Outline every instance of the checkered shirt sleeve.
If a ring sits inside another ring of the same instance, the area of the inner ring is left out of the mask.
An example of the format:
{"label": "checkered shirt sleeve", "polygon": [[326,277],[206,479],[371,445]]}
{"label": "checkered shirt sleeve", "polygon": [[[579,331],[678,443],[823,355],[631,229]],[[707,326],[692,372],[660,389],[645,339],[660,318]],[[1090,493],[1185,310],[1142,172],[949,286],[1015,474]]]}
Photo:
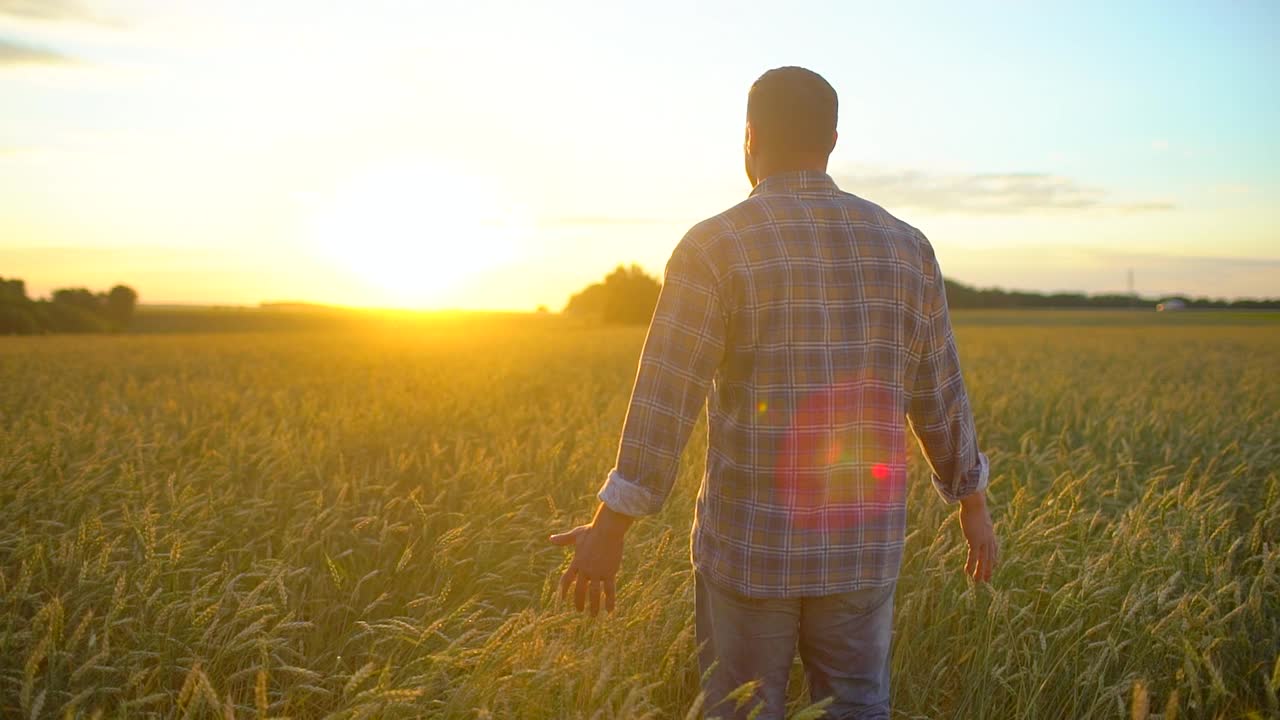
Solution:
{"label": "checkered shirt sleeve", "polygon": [[958,353],[950,320],[943,276],[931,248],[926,241],[926,260],[925,295],[927,314],[924,326],[920,359],[911,393],[908,415],[909,425],[919,444],[931,470],[931,481],[946,503],[953,504],[966,495],[987,488],[990,465],[986,455],[979,452],[973,416],[961,371]]}
{"label": "checkered shirt sleeve", "polygon": [[655,513],[662,507],[672,488],[681,452],[706,401],[708,389],[725,350],[726,322],[710,266],[687,239],[678,245],[665,268],[664,281],[643,348],[615,464],[597,495],[601,502],[617,512],[634,517]]}

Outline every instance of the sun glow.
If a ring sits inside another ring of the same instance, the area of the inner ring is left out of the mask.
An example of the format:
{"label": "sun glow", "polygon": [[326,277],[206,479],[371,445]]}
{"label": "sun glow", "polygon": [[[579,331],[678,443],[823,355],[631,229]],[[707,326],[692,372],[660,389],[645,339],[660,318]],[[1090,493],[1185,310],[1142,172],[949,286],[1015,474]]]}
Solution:
{"label": "sun glow", "polygon": [[437,167],[427,162],[408,161],[382,165],[358,175],[339,188],[311,213],[310,239],[328,261],[367,284],[371,294],[367,303],[417,307],[448,303],[450,292],[479,274],[515,260],[528,235],[529,225],[525,213],[479,177]]}

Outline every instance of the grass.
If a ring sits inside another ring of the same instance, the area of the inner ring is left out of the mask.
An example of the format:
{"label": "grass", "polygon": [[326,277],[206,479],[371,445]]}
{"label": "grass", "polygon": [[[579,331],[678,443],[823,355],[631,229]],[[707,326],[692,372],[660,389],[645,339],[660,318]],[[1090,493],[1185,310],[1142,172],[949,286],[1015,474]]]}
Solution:
{"label": "grass", "polygon": [[[554,583],[567,558],[545,536],[585,520],[613,456],[643,331],[477,320],[314,332],[0,339],[0,717],[196,717],[679,718],[698,714],[687,531],[706,439],[696,431],[674,493],[662,514],[638,524],[629,537],[616,616],[591,621],[554,600]],[[958,335],[983,446],[992,458],[992,502],[1004,560],[992,587],[973,587],[960,575],[964,546],[953,514],[935,497],[914,457],[908,546],[896,599],[893,702],[896,717],[1049,718],[1139,716],[1236,718],[1280,714],[1280,336],[1266,326],[1138,321],[1121,324],[968,322],[958,315]],[[798,665],[791,690],[793,711],[806,705]]]}

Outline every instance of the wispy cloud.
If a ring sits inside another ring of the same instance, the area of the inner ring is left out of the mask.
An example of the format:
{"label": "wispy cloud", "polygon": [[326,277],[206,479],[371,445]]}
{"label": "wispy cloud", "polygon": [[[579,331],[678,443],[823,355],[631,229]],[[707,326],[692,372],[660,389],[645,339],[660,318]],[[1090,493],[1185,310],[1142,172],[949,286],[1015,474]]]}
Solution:
{"label": "wispy cloud", "polygon": [[1202,269],[1215,268],[1259,268],[1280,269],[1280,258],[1252,256],[1221,256],[1187,255],[1160,253],[1131,253],[1119,252],[1103,249],[1092,249],[1087,251],[1102,262],[1122,262],[1143,264],[1176,266],[1191,265]]}
{"label": "wispy cloud", "polygon": [[[14,24],[42,37],[48,29],[60,27],[65,23],[102,23],[102,19],[78,0],[0,0],[0,19],[10,19]],[[56,65],[75,64],[80,62],[72,56],[46,46],[0,36],[0,67],[20,65]]]}
{"label": "wispy cloud", "polygon": [[96,17],[80,2],[76,0],[0,0],[0,15],[5,15],[22,18],[41,20],[92,20]]}
{"label": "wispy cloud", "polygon": [[1252,190],[1250,185],[1243,183],[1224,183],[1215,185],[1209,187],[1210,193],[1221,194],[1238,195],[1249,194]]}
{"label": "wispy cloud", "polygon": [[972,214],[1016,214],[1035,211],[1103,211],[1128,213],[1171,210],[1175,206],[1167,201],[1118,202],[1107,191],[1082,184],[1072,179],[1045,173],[998,173],[940,174],[911,170],[891,170],[867,168],[854,168],[833,173],[842,188],[891,207],[907,207],[930,211]]}
{"label": "wispy cloud", "polygon": [[1184,295],[1233,298],[1252,297],[1280,297],[1280,256],[1226,256],[1185,254],[1157,251],[1122,251],[1096,246],[1056,245],[1000,247],[940,249],[944,270],[950,278],[982,287],[999,287],[1009,290],[1104,293],[1126,292],[1129,273],[1133,273],[1136,290],[1144,296]]}
{"label": "wispy cloud", "polygon": [[626,217],[598,216],[564,216],[545,219],[543,224],[561,226],[577,226],[662,225],[682,222],[682,221],[659,217]]}
{"label": "wispy cloud", "polygon": [[0,37],[0,66],[25,65],[50,65],[76,63],[75,58],[51,49],[18,42]]}
{"label": "wispy cloud", "polygon": [[1094,249],[1091,254],[1097,265],[1114,268],[1125,267],[1136,270],[1138,289],[1155,294],[1187,294],[1217,297],[1280,297],[1280,257],[1243,257],[1167,254],[1155,252],[1120,252],[1103,249]]}

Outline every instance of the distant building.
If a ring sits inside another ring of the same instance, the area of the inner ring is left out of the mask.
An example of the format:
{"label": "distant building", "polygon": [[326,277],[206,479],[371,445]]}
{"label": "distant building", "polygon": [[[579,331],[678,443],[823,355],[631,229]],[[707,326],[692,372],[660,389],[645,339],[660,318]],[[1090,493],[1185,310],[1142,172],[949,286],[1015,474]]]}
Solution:
{"label": "distant building", "polygon": [[1186,303],[1184,300],[1177,298],[1172,298],[1157,304],[1156,308],[1157,312],[1179,311],[1186,308]]}

